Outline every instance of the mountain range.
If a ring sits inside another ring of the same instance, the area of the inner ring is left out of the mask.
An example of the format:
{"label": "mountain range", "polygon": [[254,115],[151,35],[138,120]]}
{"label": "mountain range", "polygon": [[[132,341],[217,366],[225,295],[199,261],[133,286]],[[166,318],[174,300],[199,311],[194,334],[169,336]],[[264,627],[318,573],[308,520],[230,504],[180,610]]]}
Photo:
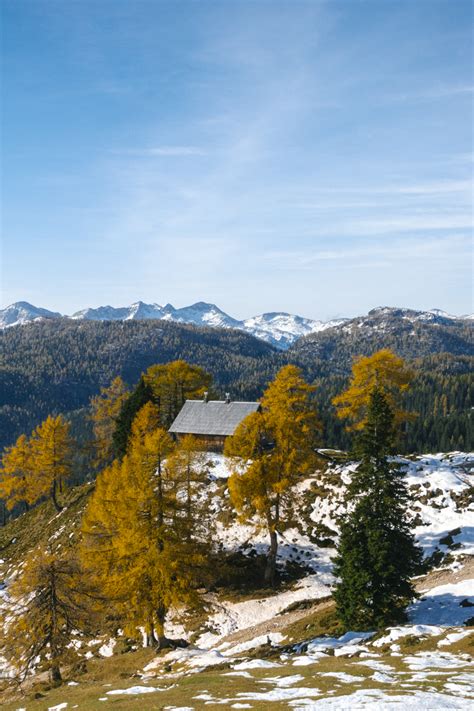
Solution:
{"label": "mountain range", "polygon": [[461,320],[472,320],[473,315],[457,317],[436,309],[425,311],[387,307],[381,307],[371,310],[367,316],[356,317],[355,319],[343,318],[325,322],[283,312],[269,312],[243,320],[236,319],[226,313],[214,304],[199,302],[183,308],[176,308],[170,304],[163,306],[156,303],[150,304],[139,301],[129,306],[123,307],[102,306],[97,308],[87,308],[76,312],[69,316],[32,305],[27,302],[17,302],[0,311],[0,330],[40,320],[53,319],[62,319],[98,321],[162,320],[204,327],[235,329],[246,332],[282,350],[286,350],[302,337],[339,327],[344,331],[363,328],[371,324],[371,317],[376,316],[378,327],[387,326],[393,319],[411,322],[423,322],[446,325]]}

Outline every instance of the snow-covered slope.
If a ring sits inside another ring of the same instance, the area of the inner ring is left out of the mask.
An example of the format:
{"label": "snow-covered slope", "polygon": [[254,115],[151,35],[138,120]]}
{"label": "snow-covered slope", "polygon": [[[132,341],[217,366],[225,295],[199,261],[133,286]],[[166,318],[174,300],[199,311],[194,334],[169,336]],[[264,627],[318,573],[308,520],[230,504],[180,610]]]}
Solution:
{"label": "snow-covered slope", "polygon": [[163,308],[163,319],[183,323],[188,323],[199,326],[205,326],[223,328],[241,328],[242,322],[233,318],[221,310],[216,305],[204,302],[198,302],[190,306],[177,309],[170,304]]}
{"label": "snow-covered slope", "polygon": [[126,307],[118,307],[106,306],[95,308],[88,308],[74,313],[70,318],[77,320],[90,320],[103,321],[143,319],[163,319],[163,307],[157,304],[146,304],[140,301]]}
{"label": "snow-covered slope", "polygon": [[[347,631],[343,636],[310,636],[312,611],[331,607],[329,596],[334,580],[332,569],[339,515],[343,512],[343,494],[358,463],[341,461],[340,454],[322,470],[301,481],[296,497],[294,528],[279,533],[278,564],[282,568],[290,561],[301,565],[300,579],[271,594],[266,591],[253,598],[245,594],[234,599],[214,591],[204,594],[205,619],[180,610],[172,610],[167,621],[167,635],[194,640],[191,645],[156,656],[127,680],[123,673],[114,685],[121,687],[99,694],[125,695],[157,692],[164,708],[174,708],[166,689],[180,689],[181,680],[211,667],[222,670],[221,684],[195,686],[192,709],[214,703],[239,708],[270,708],[282,701],[290,708],[395,710],[399,707],[433,709],[472,708],[472,675],[468,672],[473,660],[465,643],[472,634],[474,555],[474,502],[472,497],[474,454],[454,453],[396,458],[403,467],[412,496],[413,531],[426,556],[438,553],[437,567],[414,581],[421,595],[408,610],[408,624],[388,628],[381,634]],[[226,480],[230,474],[229,460],[221,455],[209,453],[202,458],[207,480],[199,491],[211,502],[216,538],[227,552],[238,551],[251,558],[268,550],[267,534],[251,525],[242,525],[232,514]],[[84,659],[111,657],[120,639],[105,632],[90,640],[77,635],[73,643]],[[0,586],[0,608],[11,609],[7,585],[18,573],[20,558],[10,561],[16,546],[24,544],[14,537],[0,559],[0,580],[5,579],[5,587]],[[57,528],[47,540],[53,548],[79,534],[80,514],[64,525],[65,509],[47,524],[57,521]],[[92,683],[79,677],[71,683],[77,689]],[[0,676],[9,674],[9,666],[0,657]],[[243,686],[232,687],[232,678],[243,679]],[[68,687],[62,687],[63,701],[68,698]],[[189,686],[182,688],[183,698],[188,698]]]}
{"label": "snow-covered slope", "polygon": [[46,319],[59,318],[62,314],[45,309],[36,307],[24,301],[12,304],[0,311],[0,329],[20,325],[40,319]]}
{"label": "snow-covered slope", "polygon": [[248,319],[243,322],[243,328],[250,333],[262,339],[267,341],[280,348],[285,349],[300,337],[325,330],[344,323],[347,319],[342,319],[325,322],[310,319],[282,312],[271,312],[262,314]]}
{"label": "snow-covered slope", "polygon": [[71,318],[78,319],[112,320],[149,319],[161,319],[181,323],[218,328],[231,328],[245,331],[282,349],[286,349],[299,337],[330,327],[333,323],[326,324],[299,316],[283,313],[272,313],[256,316],[243,321],[231,317],[214,304],[205,302],[198,302],[187,307],[177,308],[170,304],[163,307],[157,304],[146,305],[142,301],[129,307],[115,309],[109,306],[96,309],[88,309],[75,313]]}

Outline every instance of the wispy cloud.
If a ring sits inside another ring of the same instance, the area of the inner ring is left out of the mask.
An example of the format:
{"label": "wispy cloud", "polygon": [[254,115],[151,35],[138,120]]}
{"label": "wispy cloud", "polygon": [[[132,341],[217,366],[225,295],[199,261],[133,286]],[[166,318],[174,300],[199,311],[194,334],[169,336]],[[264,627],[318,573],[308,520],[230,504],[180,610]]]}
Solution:
{"label": "wispy cloud", "polygon": [[468,96],[474,94],[474,85],[470,84],[459,84],[455,85],[442,85],[391,95],[390,100],[394,102],[427,101],[444,99],[459,96]]}
{"label": "wispy cloud", "polygon": [[314,190],[315,194],[335,193],[339,194],[374,195],[380,194],[387,195],[431,195],[453,193],[466,193],[471,190],[473,185],[471,180],[441,180],[443,181],[396,184],[398,183],[391,183],[368,185],[365,186],[345,185],[330,187],[321,187]]}
{"label": "wispy cloud", "polygon": [[336,249],[276,250],[270,252],[265,255],[275,268],[286,270],[298,269],[305,270],[314,270],[315,266],[321,263],[328,263],[332,262],[339,265],[343,262],[350,266],[360,266],[365,267],[370,263],[373,267],[374,263],[387,265],[403,261],[407,263],[416,261],[421,259],[434,260],[444,259],[449,251],[460,257],[464,256],[469,258],[471,250],[470,237],[466,235],[450,235],[437,238],[433,237],[422,239],[405,239],[378,244],[362,242],[353,246],[347,246]]}
{"label": "wispy cloud", "polygon": [[207,155],[207,151],[201,147],[189,145],[171,145],[169,146],[162,146],[142,148],[127,148],[111,151],[115,154],[142,157],[178,157],[201,156]]}

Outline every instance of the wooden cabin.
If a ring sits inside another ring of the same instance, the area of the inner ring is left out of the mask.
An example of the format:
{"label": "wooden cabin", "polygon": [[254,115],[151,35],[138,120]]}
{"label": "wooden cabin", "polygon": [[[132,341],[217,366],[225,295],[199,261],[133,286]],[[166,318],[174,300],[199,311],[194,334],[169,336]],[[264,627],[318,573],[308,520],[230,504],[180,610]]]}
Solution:
{"label": "wooden cabin", "polygon": [[250,414],[259,410],[260,406],[259,402],[233,402],[227,393],[225,401],[208,400],[206,393],[203,400],[187,400],[168,431],[178,440],[185,435],[193,435],[200,441],[204,450],[211,451],[222,451],[226,438],[234,434],[239,424]]}

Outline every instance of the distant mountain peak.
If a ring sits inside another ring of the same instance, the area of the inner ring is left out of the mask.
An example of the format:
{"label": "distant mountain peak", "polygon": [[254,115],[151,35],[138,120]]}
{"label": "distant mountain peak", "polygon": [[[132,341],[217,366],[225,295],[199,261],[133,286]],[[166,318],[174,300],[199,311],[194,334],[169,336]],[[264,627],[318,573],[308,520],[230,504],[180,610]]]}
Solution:
{"label": "distant mountain peak", "polygon": [[10,327],[21,325],[33,321],[41,319],[53,319],[61,317],[60,313],[37,307],[25,301],[20,301],[12,304],[0,311],[0,329]]}

